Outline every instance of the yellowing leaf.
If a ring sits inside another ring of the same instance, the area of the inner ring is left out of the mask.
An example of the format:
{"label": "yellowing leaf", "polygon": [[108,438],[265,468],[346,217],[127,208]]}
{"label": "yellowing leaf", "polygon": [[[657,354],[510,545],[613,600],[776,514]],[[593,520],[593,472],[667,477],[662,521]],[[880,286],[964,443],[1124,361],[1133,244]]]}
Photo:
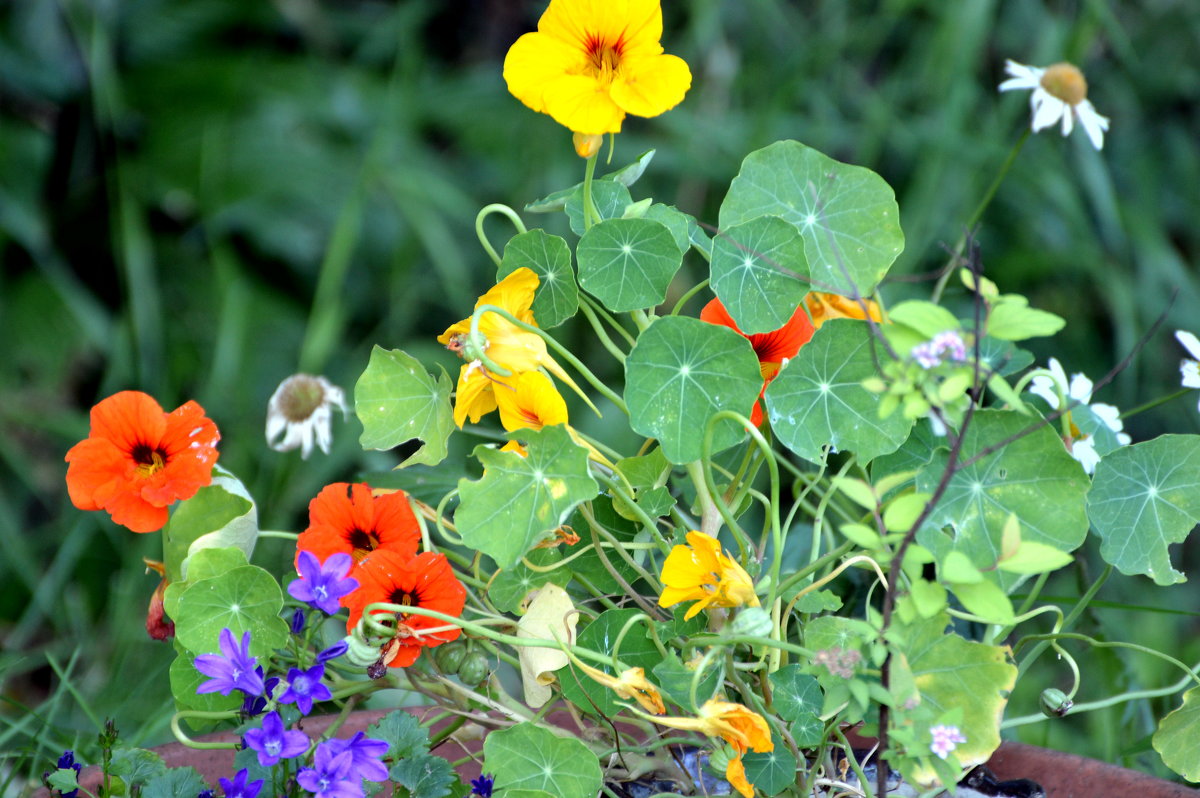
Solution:
{"label": "yellowing leaf", "polygon": [[[578,615],[568,594],[559,585],[549,584],[541,588],[533,597],[524,616],[518,622],[517,637],[524,638],[558,640],[568,645],[574,642]],[[541,707],[551,698],[553,691],[550,686],[556,681],[555,671],[567,665],[569,661],[565,653],[558,649],[528,646],[521,646],[518,651],[526,703],[535,708]]]}

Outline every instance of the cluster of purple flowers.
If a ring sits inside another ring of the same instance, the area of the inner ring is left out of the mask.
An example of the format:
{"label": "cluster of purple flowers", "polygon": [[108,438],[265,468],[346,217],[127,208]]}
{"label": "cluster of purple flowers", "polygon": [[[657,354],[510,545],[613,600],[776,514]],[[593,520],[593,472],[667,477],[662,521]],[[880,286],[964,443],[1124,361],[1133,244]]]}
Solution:
{"label": "cluster of purple flowers", "polygon": [[966,361],[966,348],[962,337],[956,331],[945,331],[937,334],[929,341],[914,346],[911,351],[911,355],[922,368],[927,370],[935,367],[945,360],[948,354],[950,360],[960,363]]}
{"label": "cluster of purple flowers", "polygon": [[389,750],[386,741],[367,738],[363,732],[359,732],[351,739],[330,739],[317,746],[312,767],[302,769],[297,775],[297,782],[306,790],[313,793],[316,798],[363,798],[362,781],[382,782],[388,778],[388,770],[381,760]]}

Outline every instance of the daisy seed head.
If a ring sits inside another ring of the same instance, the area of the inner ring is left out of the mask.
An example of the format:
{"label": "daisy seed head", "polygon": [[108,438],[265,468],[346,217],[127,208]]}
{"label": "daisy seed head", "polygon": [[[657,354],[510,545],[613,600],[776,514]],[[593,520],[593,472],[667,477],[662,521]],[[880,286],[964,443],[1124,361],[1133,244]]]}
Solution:
{"label": "daisy seed head", "polygon": [[1087,98],[1087,83],[1081,71],[1071,63],[1061,62],[1049,66],[1041,77],[1040,84],[1050,94],[1074,107]]}
{"label": "daisy seed head", "polygon": [[307,420],[325,401],[325,389],[320,380],[306,374],[298,374],[290,377],[280,386],[278,402],[279,409],[289,422],[300,422]]}

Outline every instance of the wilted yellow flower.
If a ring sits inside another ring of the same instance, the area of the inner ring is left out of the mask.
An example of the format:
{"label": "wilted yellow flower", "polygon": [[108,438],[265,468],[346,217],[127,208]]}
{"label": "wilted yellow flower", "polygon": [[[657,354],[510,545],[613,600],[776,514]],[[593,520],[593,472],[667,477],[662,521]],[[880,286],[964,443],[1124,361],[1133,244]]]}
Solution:
{"label": "wilted yellow flower", "polygon": [[534,111],[545,113],[574,132],[590,135],[619,132],[626,113],[644,117],[655,117],[681,102],[691,84],[691,73],[686,63],[676,56],[664,54],[659,42],[662,32],[662,15],[659,0],[552,0],[538,23],[538,31],[524,34],[512,45],[505,59],[503,73],[510,92]]}
{"label": "wilted yellow flower", "polygon": [[665,561],[660,578],[665,586],[657,604],[665,608],[684,601],[697,601],[685,614],[685,619],[689,619],[708,606],[725,607],[747,606],[758,607],[759,602],[750,576],[737,562],[721,551],[719,541],[704,533],[693,531],[687,534],[688,546],[678,545],[673,548]]}
{"label": "wilted yellow flower", "polygon": [[[840,295],[813,291],[805,296],[804,303],[815,328],[819,329],[826,320],[837,318],[865,320],[866,316],[859,302]],[[883,320],[877,303],[869,298],[861,301],[866,305],[870,318],[877,323]]]}
{"label": "wilted yellow flower", "polygon": [[657,688],[645,678],[644,669],[640,667],[632,667],[622,672],[618,677],[614,677],[603,671],[589,666],[572,657],[574,665],[599,684],[613,690],[621,698],[634,700],[650,713],[660,715],[666,712],[665,704]]}
{"label": "wilted yellow flower", "polygon": [[734,748],[737,754],[728,761],[725,778],[746,798],[753,798],[753,785],[747,780],[741,757],[748,749],[760,753],[771,752],[774,748],[769,727],[764,718],[740,704],[710,698],[700,709],[696,718],[655,718],[656,723],[673,728],[700,732],[708,736],[722,738]]}

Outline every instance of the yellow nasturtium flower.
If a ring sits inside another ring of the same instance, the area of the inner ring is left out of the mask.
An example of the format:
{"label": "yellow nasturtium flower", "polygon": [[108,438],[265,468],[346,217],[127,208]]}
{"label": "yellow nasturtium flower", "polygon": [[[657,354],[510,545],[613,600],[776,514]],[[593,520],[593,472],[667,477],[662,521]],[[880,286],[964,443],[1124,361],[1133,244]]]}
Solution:
{"label": "yellow nasturtium flower", "polygon": [[655,723],[673,728],[700,732],[708,736],[722,738],[734,748],[737,755],[729,760],[726,769],[726,779],[746,798],[753,798],[754,792],[753,786],[746,777],[742,756],[748,749],[762,754],[774,749],[769,727],[764,718],[740,704],[711,699],[701,707],[696,718],[654,718]]}
{"label": "yellow nasturtium flower", "polygon": [[[484,312],[479,319],[478,327],[486,356],[499,367],[512,372],[508,377],[501,377],[488,371],[479,360],[472,360],[461,368],[457,386],[454,413],[455,423],[460,427],[469,419],[472,423],[498,407],[495,389],[498,380],[511,380],[518,375],[544,368],[581,394],[578,386],[549,354],[544,340],[537,334],[524,329],[496,313]],[[525,267],[521,267],[512,272],[477,300],[475,307],[490,305],[501,308],[523,323],[536,326],[531,308],[539,280],[538,274]],[[471,316],[450,326],[437,340],[462,357],[470,331]]]}
{"label": "yellow nasturtium flower", "polygon": [[574,132],[590,135],[620,132],[625,114],[654,118],[681,102],[692,82],[688,65],[676,56],[665,54],[659,41],[662,34],[662,14],[659,0],[552,0],[538,22],[538,31],[522,35],[511,47],[505,59],[503,73],[510,92],[534,111],[547,114]]}
{"label": "yellow nasturtium flower", "polygon": [[659,716],[667,711],[659,690],[646,679],[643,667],[632,667],[622,672],[618,677],[614,677],[603,671],[589,666],[572,657],[573,663],[589,677],[603,686],[613,690],[622,699],[637,701],[646,711]]}
{"label": "yellow nasturtium flower", "polygon": [[[860,320],[865,320],[867,316],[859,302],[840,295],[813,291],[805,296],[804,303],[815,328],[819,329],[826,320],[837,318],[846,318]],[[882,318],[878,305],[874,300],[864,299],[870,318],[877,323],[881,322]]]}
{"label": "yellow nasturtium flower", "polygon": [[657,603],[665,608],[684,601],[697,601],[685,614],[685,619],[689,619],[707,607],[760,606],[751,577],[737,562],[721,551],[719,541],[704,533],[693,531],[686,535],[688,546],[678,545],[673,548],[665,561],[660,578],[665,586]]}

